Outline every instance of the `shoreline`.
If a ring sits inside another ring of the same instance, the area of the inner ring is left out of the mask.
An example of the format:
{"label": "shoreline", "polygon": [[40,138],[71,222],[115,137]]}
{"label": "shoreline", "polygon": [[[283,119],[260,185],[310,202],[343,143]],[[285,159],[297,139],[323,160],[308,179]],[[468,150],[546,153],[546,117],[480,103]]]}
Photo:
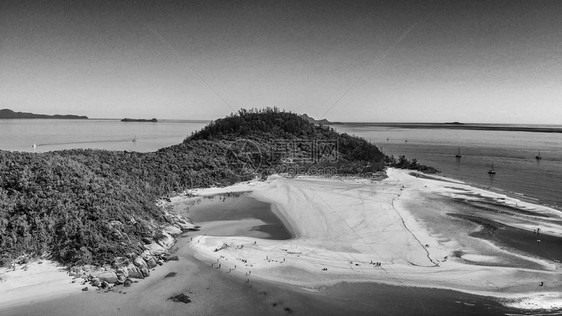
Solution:
{"label": "shoreline", "polygon": [[[456,198],[461,189],[470,190],[476,198],[480,196],[495,198],[497,202],[507,205],[515,204],[543,215],[561,217],[557,210],[521,201],[496,193],[471,187],[459,181],[453,182],[446,178],[446,184],[437,179],[418,179],[407,171],[389,169],[389,179],[369,184],[366,180],[345,180],[323,179],[303,176],[292,180],[274,176],[253,191],[253,196],[277,204],[282,215],[296,231],[296,238],[286,242],[272,241],[261,241],[256,248],[251,244],[252,240],[244,237],[200,237],[195,246],[197,259],[208,262],[219,260],[231,268],[242,259],[250,265],[241,266],[248,269],[241,277],[247,277],[250,272],[252,277],[271,282],[282,282],[310,288],[342,282],[352,282],[365,281],[385,284],[443,289],[500,299],[511,303],[518,302],[532,309],[562,309],[562,297],[558,294],[562,286],[562,280],[556,271],[561,265],[548,260],[527,255],[514,255],[492,243],[467,236],[475,227],[470,227],[461,243],[468,241],[472,243],[463,258],[454,258],[451,254],[458,248],[467,247],[453,240],[443,241],[416,217],[408,206],[402,203],[402,189],[408,194],[421,192],[429,186],[430,194],[437,194],[444,199]],[[363,220],[381,219],[366,213],[364,209],[357,210],[359,203],[385,208],[386,213],[393,213],[389,205],[394,205],[395,195],[399,202],[395,210],[396,216],[384,223],[396,230],[387,239],[401,240],[393,246],[383,246],[363,235],[369,233],[360,225]],[[320,221],[326,221],[330,212],[339,213],[340,219],[350,222],[345,225],[337,224],[333,221],[322,227],[317,226],[314,220],[292,210],[316,198],[316,205],[311,206],[316,212],[323,205],[332,211],[321,211],[314,216]],[[385,193],[388,197],[379,200],[364,196],[346,196],[361,216],[345,214],[345,206],[330,206],[346,199],[339,194],[339,200],[328,195],[338,195],[340,190],[367,190],[373,190],[374,195]],[[545,222],[544,233],[558,237],[562,235],[560,227]],[[328,231],[346,231],[352,228],[361,232],[351,238],[344,238],[343,234],[324,234]],[[477,261],[488,260],[490,265],[469,264],[472,259]],[[381,269],[373,269],[371,262],[382,262]],[[216,189],[208,192],[203,189],[197,193],[206,194],[218,193]],[[531,226],[520,224],[518,228],[532,231]],[[536,289],[542,280],[551,280],[543,287]],[[526,268],[531,263],[541,268],[537,269]],[[421,198],[414,194],[410,199]],[[287,196],[291,196],[292,202],[288,201]],[[406,229],[399,229],[401,223]],[[503,265],[495,265],[496,260]],[[221,250],[213,252],[222,246]]]}
{"label": "shoreline", "polygon": [[[551,216],[556,215],[557,210],[519,200],[500,194],[469,186],[463,182],[432,175],[432,179],[417,178],[408,171],[390,169],[388,178],[376,181],[360,178],[331,178],[302,176],[290,179],[274,175],[264,182],[255,180],[239,183],[228,187],[187,190],[185,194],[172,197],[169,202],[159,201],[161,207],[175,203],[188,195],[213,195],[223,193],[251,191],[250,196],[272,204],[272,210],[295,236],[287,240],[273,240],[245,237],[193,236],[193,241],[179,237],[171,247],[186,250],[181,256],[182,260],[189,256],[205,265],[212,265],[218,261],[222,266],[216,273],[236,279],[238,285],[253,282],[266,285],[297,288],[306,293],[316,293],[320,288],[336,286],[343,283],[385,285],[421,289],[439,289],[457,291],[483,297],[493,297],[509,308],[528,310],[550,310],[562,308],[561,277],[556,275],[561,266],[546,260],[526,257],[520,259],[538,264],[541,270],[510,266],[498,267],[495,260],[502,260],[508,264],[514,259],[492,244],[464,245],[435,231],[407,203],[420,200],[426,202],[424,195],[437,196],[441,199],[459,198],[469,190],[473,197],[489,196],[506,205],[521,205],[525,210]],[[73,278],[59,271],[60,293],[50,297],[34,284],[29,287],[36,303],[44,304],[54,298],[64,301],[95,293],[80,293],[79,286],[67,286]],[[150,288],[154,278],[165,279],[165,274],[182,262],[173,261],[156,268],[153,274],[132,287]],[[517,280],[523,278],[534,284],[550,276],[557,281],[538,290]],[[558,237],[562,236],[562,228],[552,227],[543,232]],[[458,247],[471,250],[457,258],[450,255]],[[18,307],[0,299],[0,310]],[[491,266],[473,265],[470,260],[488,260]],[[383,228],[374,239],[372,230]],[[7,291],[0,281],[0,293]],[[485,247],[486,252],[478,253],[478,247]],[[530,226],[522,225],[523,229],[531,230]],[[371,263],[381,262],[380,267]],[[86,305],[92,301],[85,298]],[[125,298],[111,298],[119,301]]]}

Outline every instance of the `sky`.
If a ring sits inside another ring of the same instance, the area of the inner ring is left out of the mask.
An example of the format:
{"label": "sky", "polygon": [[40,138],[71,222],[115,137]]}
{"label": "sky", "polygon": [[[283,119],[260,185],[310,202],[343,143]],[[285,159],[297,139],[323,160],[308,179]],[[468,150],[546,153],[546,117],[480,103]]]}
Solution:
{"label": "sky", "polygon": [[2,0],[0,4],[0,108],[44,114],[75,114],[98,118],[217,119],[243,108],[275,107],[333,121],[386,122],[453,122],[561,124],[562,111],[562,1],[210,1],[20,1]]}

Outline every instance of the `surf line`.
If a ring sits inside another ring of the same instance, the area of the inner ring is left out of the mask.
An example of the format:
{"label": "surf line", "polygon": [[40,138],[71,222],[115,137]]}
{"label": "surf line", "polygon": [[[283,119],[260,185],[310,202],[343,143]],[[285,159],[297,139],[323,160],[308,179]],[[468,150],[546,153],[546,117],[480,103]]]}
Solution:
{"label": "surf line", "polygon": [[392,207],[397,214],[399,216],[404,227],[414,238],[416,240],[426,253],[428,260],[432,263],[434,267],[439,267],[439,263],[436,262],[431,258],[428,250],[412,231],[409,229],[405,223],[404,219],[394,204],[397,199],[401,196],[401,192],[398,196],[392,199]]}

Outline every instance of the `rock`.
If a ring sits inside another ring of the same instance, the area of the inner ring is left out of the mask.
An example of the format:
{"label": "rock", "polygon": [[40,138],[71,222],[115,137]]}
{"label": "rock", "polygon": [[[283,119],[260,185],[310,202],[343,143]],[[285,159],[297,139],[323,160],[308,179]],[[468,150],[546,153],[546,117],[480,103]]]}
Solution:
{"label": "rock", "polygon": [[166,213],[162,215],[165,220],[169,223],[171,224],[174,223],[175,219],[171,214],[167,213]]}
{"label": "rock", "polygon": [[83,289],[82,287],[82,291],[88,291],[88,287],[84,287]]}
{"label": "rock", "polygon": [[176,225],[183,231],[194,231],[199,230],[200,227],[199,226],[188,222],[183,220],[181,221],[176,222]]}
{"label": "rock", "polygon": [[144,243],[142,244],[150,244],[154,241],[150,238],[148,237],[144,237],[140,240]]}
{"label": "rock", "polygon": [[144,277],[148,277],[150,274],[150,272],[148,268],[147,267],[144,267],[140,268],[140,270],[142,274]]}
{"label": "rock", "polygon": [[115,272],[111,271],[104,271],[106,272],[101,272],[93,274],[92,274],[94,277],[99,279],[100,281],[110,283],[115,283],[117,280],[117,276]]}
{"label": "rock", "polygon": [[161,255],[167,253],[167,250],[163,247],[160,245],[156,243],[150,243],[152,244],[144,245],[145,249],[149,250],[153,255]]}
{"label": "rock", "polygon": [[116,257],[113,262],[112,267],[116,269],[116,270],[120,268],[126,267],[129,265],[130,261],[128,258],[124,257]]}
{"label": "rock", "polygon": [[117,280],[115,283],[116,285],[123,284],[125,281],[127,277],[123,275],[118,275]]}
{"label": "rock", "polygon": [[148,266],[146,262],[143,258],[139,256],[140,257],[136,257],[133,261],[134,265],[138,267],[139,269],[142,268],[148,268]]}
{"label": "rock", "polygon": [[124,287],[130,287],[132,283],[133,283],[131,279],[127,278],[124,282]]}
{"label": "rock", "polygon": [[145,250],[141,255],[142,259],[143,258],[147,265],[149,269],[153,268],[157,266],[156,260],[152,254],[147,250]]}
{"label": "rock", "polygon": [[144,279],[142,278],[144,278],[142,273],[138,267],[131,263],[128,267],[128,278]]}
{"label": "rock", "polygon": [[171,235],[180,235],[182,232],[183,231],[179,228],[175,226],[171,225],[164,227],[163,232],[164,232]]}
{"label": "rock", "polygon": [[160,235],[157,239],[157,243],[163,247],[163,248],[168,249],[173,246],[173,245],[175,242],[174,238],[169,234],[165,232],[162,232],[161,237]]}
{"label": "rock", "polygon": [[171,300],[175,302],[181,302],[186,304],[191,302],[191,301],[190,297],[183,293],[180,293],[180,294],[173,296],[167,299],[170,300]]}
{"label": "rock", "polygon": [[108,282],[104,281],[102,281],[100,286],[101,286],[102,289],[108,288],[109,286]]}
{"label": "rock", "polygon": [[93,277],[90,282],[91,282],[91,285],[97,287],[101,286],[101,282],[98,278],[94,277]]}
{"label": "rock", "polygon": [[179,257],[176,255],[172,256],[166,256],[163,258],[167,261],[179,261]]}

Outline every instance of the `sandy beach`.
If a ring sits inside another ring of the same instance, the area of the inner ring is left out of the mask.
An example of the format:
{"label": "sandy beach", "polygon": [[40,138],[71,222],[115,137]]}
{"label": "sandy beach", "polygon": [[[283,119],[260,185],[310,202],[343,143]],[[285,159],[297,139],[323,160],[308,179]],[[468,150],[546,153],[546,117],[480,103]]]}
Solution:
{"label": "sandy beach", "polygon": [[439,288],[507,299],[519,307],[554,309],[562,307],[560,265],[551,258],[547,259],[508,249],[487,240],[470,236],[480,229],[478,225],[449,216],[457,211],[451,201],[459,199],[479,201],[493,199],[496,204],[514,208],[513,213],[491,214],[503,222],[523,230],[532,231],[539,226],[541,234],[561,237],[560,214],[557,210],[520,201],[503,195],[474,188],[463,183],[440,178],[418,178],[407,171],[388,169],[388,178],[382,181],[305,177],[291,179],[275,176],[264,182],[254,182],[221,189],[196,190],[189,193],[202,195],[239,191],[251,191],[254,197],[272,203],[278,213],[294,231],[295,238],[287,241],[259,240],[256,244],[253,238],[202,236],[193,241],[196,257],[203,261],[220,263],[242,279],[257,279],[296,285],[313,290],[321,285],[335,284],[342,281],[361,282],[368,281],[398,286]]}
{"label": "sandy beach", "polygon": [[[0,294],[0,308],[8,315],[33,314],[40,310],[49,315],[93,314],[180,314],[188,312],[196,314],[240,314],[287,313],[291,312],[337,314],[349,307],[328,294],[331,288],[341,288],[342,284],[377,284],[386,287],[414,290],[428,288],[453,291],[499,298],[504,305],[511,308],[552,310],[562,308],[562,288],[561,265],[550,258],[515,250],[493,240],[474,236],[483,233],[482,225],[450,214],[469,215],[491,221],[497,220],[515,229],[529,233],[533,247],[541,246],[533,232],[539,226],[541,237],[562,238],[561,215],[559,211],[472,187],[460,182],[437,177],[419,177],[404,170],[388,169],[388,178],[381,181],[353,178],[295,177],[270,176],[266,181],[250,181],[228,187],[191,190],[171,200],[172,205],[190,197],[233,192],[246,192],[258,200],[271,203],[273,210],[290,230],[295,238],[279,240],[234,236],[211,236],[206,227],[179,240],[174,249],[181,259],[153,269],[151,276],[128,288],[115,288],[115,292],[103,293],[94,290],[80,292],[81,286],[54,264],[49,262],[29,264],[28,270],[1,271]],[[189,293],[193,302],[189,304],[171,302],[167,298],[179,293]],[[473,205],[490,202],[502,212],[479,212]]]}

